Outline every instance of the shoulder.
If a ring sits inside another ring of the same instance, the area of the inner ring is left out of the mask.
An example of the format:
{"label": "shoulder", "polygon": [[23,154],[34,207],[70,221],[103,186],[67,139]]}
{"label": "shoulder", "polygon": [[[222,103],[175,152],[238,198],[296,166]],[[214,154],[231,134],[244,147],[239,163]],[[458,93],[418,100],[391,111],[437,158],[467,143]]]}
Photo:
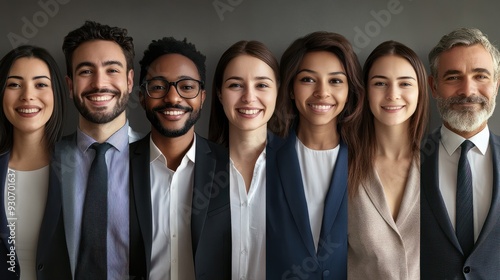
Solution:
{"label": "shoulder", "polygon": [[136,141],[132,143],[131,142],[129,147],[130,151],[141,151],[145,149],[149,149],[150,138],[150,134],[148,132],[148,134],[139,140]]}
{"label": "shoulder", "polygon": [[196,150],[197,154],[211,154],[218,159],[228,159],[229,157],[229,153],[227,148],[223,146],[210,141],[205,138],[198,135],[196,135]]}

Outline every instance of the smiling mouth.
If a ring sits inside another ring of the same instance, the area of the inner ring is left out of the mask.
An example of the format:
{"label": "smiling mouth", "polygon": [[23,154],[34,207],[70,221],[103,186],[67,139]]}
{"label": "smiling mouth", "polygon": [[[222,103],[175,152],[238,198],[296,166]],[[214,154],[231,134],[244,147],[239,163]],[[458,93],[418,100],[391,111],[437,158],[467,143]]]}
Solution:
{"label": "smiling mouth", "polygon": [[381,106],[383,109],[388,110],[398,110],[403,108],[406,106]]}
{"label": "smiling mouth", "polygon": [[310,107],[314,110],[322,111],[326,111],[330,109],[336,105],[323,105],[309,104]]}
{"label": "smiling mouth", "polygon": [[27,109],[21,108],[16,110],[20,113],[27,114],[37,113],[42,110],[38,108],[31,108]]}
{"label": "smiling mouth", "polygon": [[114,96],[106,95],[96,95],[94,96],[87,96],[87,99],[94,102],[103,102],[111,100],[113,97]]}
{"label": "smiling mouth", "polygon": [[184,111],[180,111],[176,110],[174,111],[168,110],[164,110],[166,111],[159,112],[165,115],[176,116],[181,115],[185,113]]}
{"label": "smiling mouth", "polygon": [[254,115],[260,112],[260,110],[258,109],[238,109],[238,112],[246,115]]}

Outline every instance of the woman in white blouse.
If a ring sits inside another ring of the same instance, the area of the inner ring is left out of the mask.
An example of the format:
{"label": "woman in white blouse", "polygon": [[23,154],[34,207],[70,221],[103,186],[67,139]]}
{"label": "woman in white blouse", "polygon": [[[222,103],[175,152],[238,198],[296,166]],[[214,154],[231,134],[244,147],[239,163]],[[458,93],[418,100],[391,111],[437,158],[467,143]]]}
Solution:
{"label": "woman in white blouse", "polygon": [[63,78],[55,61],[46,50],[32,46],[20,46],[5,55],[0,62],[0,99],[2,103],[0,110],[0,206],[0,274],[0,279],[36,279],[36,252],[39,230],[42,220],[47,196],[50,156],[55,142],[60,138],[62,131],[64,104],[63,98],[67,93]]}
{"label": "woman in white blouse", "polygon": [[274,112],[279,82],[279,69],[278,62],[267,47],[259,41],[240,41],[231,46],[221,57],[216,69],[213,82],[212,101],[209,136],[210,140],[229,147],[230,159],[230,189],[232,236],[232,279],[265,279],[266,264],[265,259],[265,217],[266,201],[265,197],[266,175],[266,161],[267,123]]}
{"label": "woman in white blouse", "polygon": [[363,71],[364,82],[366,90],[362,115],[353,120],[353,127],[350,131],[349,198],[349,217],[348,222],[349,238],[348,265],[349,279],[398,279],[405,280],[420,279],[420,226],[420,173],[419,166],[420,144],[427,122],[428,98],[425,68],[415,52],[403,44],[393,41],[387,41],[376,47],[366,60]]}

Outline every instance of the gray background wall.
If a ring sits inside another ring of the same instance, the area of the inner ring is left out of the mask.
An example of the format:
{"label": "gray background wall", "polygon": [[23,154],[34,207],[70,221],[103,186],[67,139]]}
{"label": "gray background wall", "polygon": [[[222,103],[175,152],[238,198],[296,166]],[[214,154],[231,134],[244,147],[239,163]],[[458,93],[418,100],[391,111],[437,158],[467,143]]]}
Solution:
{"label": "gray background wall", "polygon": [[[166,36],[172,36],[181,39],[185,37],[197,46],[199,50],[207,56],[207,89],[211,88],[211,80],[218,58],[230,45],[239,40],[259,40],[267,44],[279,60],[282,53],[293,40],[313,31],[324,30],[340,33],[350,40],[356,49],[361,63],[378,44],[386,40],[397,40],[414,49],[428,68],[427,53],[437,43],[441,36],[458,27],[476,27],[482,30],[496,45],[500,45],[500,32],[498,28],[498,13],[500,1],[464,1],[372,0],[351,1],[325,0],[279,0],[275,1],[253,0],[210,0],[206,1],[154,0],[139,1],[55,0],[2,0],[0,7],[0,57],[12,49],[18,41],[45,47],[56,57],[61,69],[65,73],[64,59],[61,49],[63,37],[70,31],[82,25],[87,19],[114,26],[127,28],[135,43],[136,57],[135,61],[136,77],[136,86],[128,107],[129,118],[132,126],[138,131],[147,132],[150,126],[137,99],[138,62],[150,41]],[[68,116],[65,126],[65,133],[73,132],[77,123],[77,113],[72,103],[67,99]],[[210,102],[208,97],[202,117],[197,125],[197,133],[207,135]],[[500,134],[500,109],[496,110],[488,125],[496,134]],[[440,122],[434,103],[432,100],[430,130],[434,129]]]}

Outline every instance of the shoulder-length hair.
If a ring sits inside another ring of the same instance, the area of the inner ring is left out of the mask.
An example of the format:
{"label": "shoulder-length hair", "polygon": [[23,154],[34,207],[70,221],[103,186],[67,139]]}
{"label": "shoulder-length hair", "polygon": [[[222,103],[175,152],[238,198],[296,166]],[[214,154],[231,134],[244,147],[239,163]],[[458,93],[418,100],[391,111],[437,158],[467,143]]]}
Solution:
{"label": "shoulder-length hair", "polygon": [[286,137],[289,133],[291,125],[295,121],[298,114],[298,110],[294,102],[290,97],[293,91],[293,84],[304,56],[308,53],[318,51],[327,51],[332,53],[337,56],[346,71],[348,83],[348,95],[346,104],[343,111],[339,114],[337,123],[340,128],[341,135],[345,141],[343,123],[347,122],[355,115],[360,114],[361,110],[359,103],[364,90],[361,79],[361,68],[357,56],[348,40],[340,34],[322,31],[311,33],[294,41],[285,51],[282,56],[280,62],[280,74],[282,78],[282,82],[278,92],[276,108],[275,113],[271,119],[269,125],[270,130],[281,137]]}
{"label": "shoulder-length hair", "polygon": [[211,114],[209,124],[209,131],[208,138],[212,141],[225,146],[228,146],[229,139],[229,122],[224,112],[223,106],[218,97],[221,92],[224,72],[231,60],[242,55],[248,55],[256,58],[267,64],[273,71],[278,85],[280,79],[278,62],[270,50],[262,43],[258,41],[239,41],[226,50],[221,57],[217,65],[214,76],[212,88],[211,109]]}
{"label": "shoulder-length hair", "polygon": [[[47,147],[51,152],[56,142],[60,139],[62,133],[63,123],[63,119],[65,108],[64,99],[68,92],[64,79],[54,58],[44,49],[39,47],[29,45],[25,45],[16,48],[7,53],[0,61],[0,100],[3,102],[7,79],[12,65],[20,58],[36,58],[45,62],[48,67],[50,73],[54,102],[54,108],[51,116],[45,126],[44,138],[47,144]],[[13,146],[13,126],[9,121],[6,116],[2,106],[0,106],[0,154],[11,150]]]}
{"label": "shoulder-length hair", "polygon": [[374,125],[374,117],[370,109],[368,101],[368,85],[369,73],[373,65],[381,57],[393,55],[403,58],[408,61],[416,72],[418,88],[418,100],[416,110],[410,118],[407,136],[411,144],[410,148],[412,154],[413,160],[418,161],[420,155],[419,151],[420,147],[420,143],[426,129],[428,118],[428,105],[429,99],[427,87],[427,77],[424,65],[415,52],[407,46],[395,41],[386,41],[377,46],[368,57],[363,68],[363,80],[366,90],[362,97],[363,99],[362,114],[355,118],[349,126],[348,138],[349,143],[348,147],[349,151],[349,195],[352,199],[356,194],[360,185],[367,180],[372,179],[373,173],[373,167],[377,143],[376,141]]}

